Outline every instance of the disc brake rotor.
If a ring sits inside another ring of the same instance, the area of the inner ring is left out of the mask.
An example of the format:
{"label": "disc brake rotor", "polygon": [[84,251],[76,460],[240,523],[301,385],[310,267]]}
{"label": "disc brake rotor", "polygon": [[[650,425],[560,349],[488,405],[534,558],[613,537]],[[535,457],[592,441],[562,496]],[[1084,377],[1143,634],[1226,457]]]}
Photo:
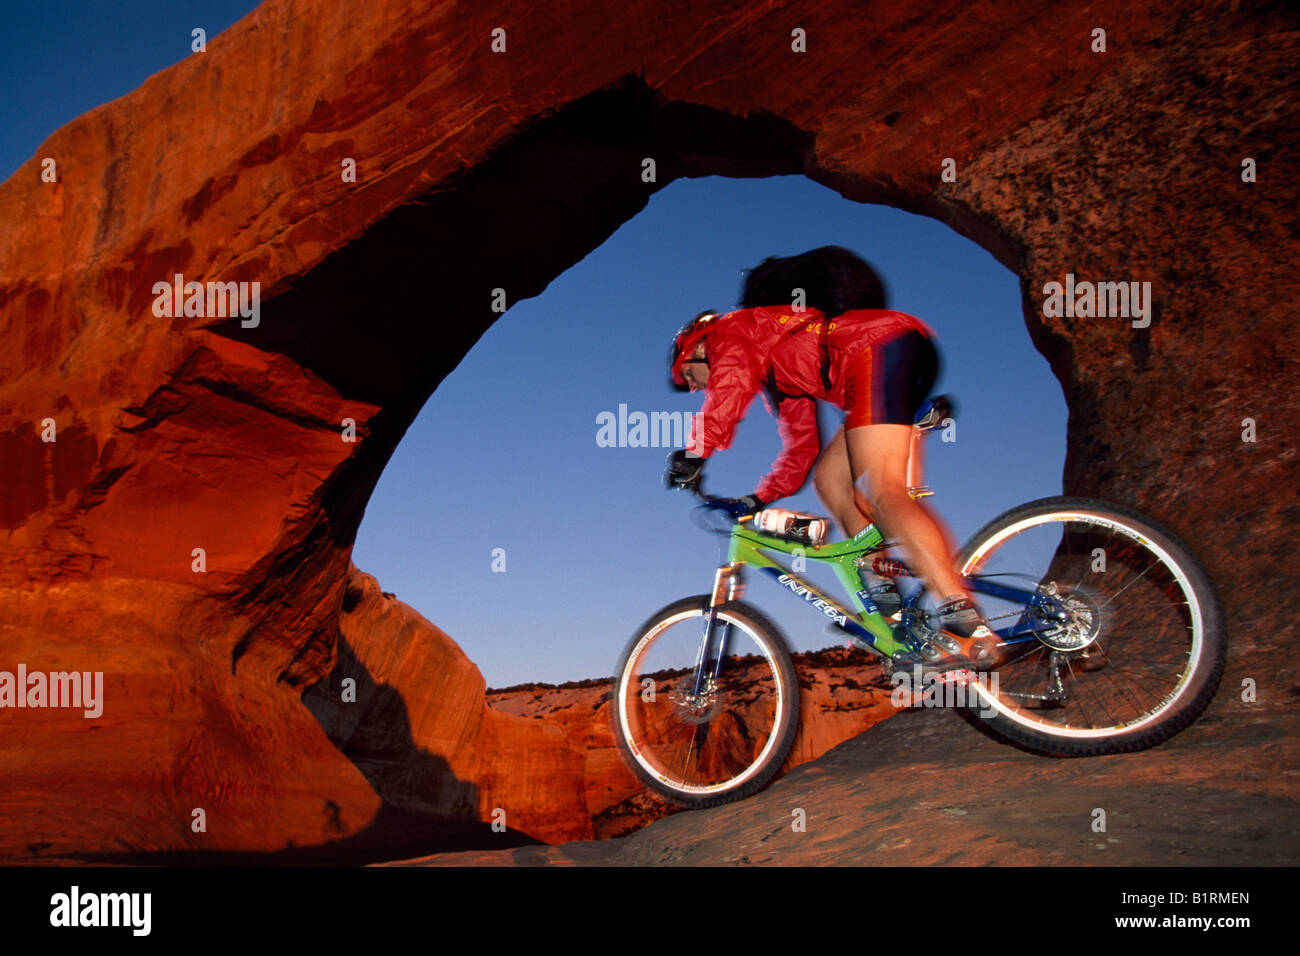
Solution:
{"label": "disc brake rotor", "polygon": [[1100,607],[1095,598],[1084,590],[1059,591],[1054,582],[1044,587],[1044,592],[1056,596],[1064,606],[1066,616],[1063,620],[1046,613],[1041,609],[1035,609],[1035,617],[1051,627],[1036,631],[1037,639],[1052,650],[1065,653],[1082,651],[1094,643],[1101,631],[1102,616]]}

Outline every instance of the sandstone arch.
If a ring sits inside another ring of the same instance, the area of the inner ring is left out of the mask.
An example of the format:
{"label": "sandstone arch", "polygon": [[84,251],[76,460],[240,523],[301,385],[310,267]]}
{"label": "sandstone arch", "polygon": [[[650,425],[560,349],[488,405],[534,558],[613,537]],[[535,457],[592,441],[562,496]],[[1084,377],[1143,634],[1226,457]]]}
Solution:
{"label": "sandstone arch", "polygon": [[[0,610],[7,658],[47,669],[104,670],[109,718],[91,724],[56,711],[0,711],[0,733],[24,746],[5,751],[5,857],[184,850],[278,850],[363,835],[380,808],[403,805],[401,788],[381,794],[328,742],[299,698],[332,670],[345,600],[372,616],[403,616],[348,567],[349,545],[376,477],[425,398],[492,321],[484,284],[531,296],[644,204],[639,158],[655,150],[661,186],[677,175],[803,173],[845,195],[933,215],[980,243],[1021,276],[1027,329],[1061,381],[1070,411],[1065,490],[1134,503],[1189,536],[1217,527],[1221,537],[1199,546],[1235,619],[1229,685],[1249,654],[1270,655],[1278,671],[1293,611],[1280,533],[1294,517],[1295,459],[1285,430],[1297,383],[1288,318],[1295,248],[1295,125],[1285,102],[1297,49],[1294,14],[1230,4],[1094,5],[1084,12],[1028,3],[931,3],[923,12],[865,14],[848,4],[701,5],[666,19],[652,3],[623,4],[617,20],[594,2],[510,15],[508,53],[489,50],[498,12],[409,3],[384,20],[358,22],[344,5],[298,9],[270,0],[195,55],[56,132],[0,190],[0,325],[9,348],[0,353]],[[400,688],[448,675],[446,695],[407,710],[418,747],[440,747],[453,782],[433,800],[407,795],[418,811],[512,802],[517,828],[550,840],[579,835],[580,787],[524,796],[552,762],[571,759],[561,740],[483,711],[481,676],[451,651],[410,656],[394,648],[366,662],[374,682]],[[1041,316],[1038,288],[1067,272],[1153,281],[1158,309],[1149,330]],[[204,318],[154,319],[151,284],[173,275],[260,282],[265,306],[256,330]],[[430,253],[447,256],[444,325],[403,314]],[[86,815],[88,795],[109,788],[138,796]],[[1092,55],[1086,39],[1104,19],[1112,49]],[[1259,159],[1260,182],[1245,185],[1237,174],[1243,155]],[[196,805],[220,823],[197,835],[187,825]],[[41,157],[58,157],[60,182],[40,182]],[[361,425],[358,446],[338,440],[344,416]],[[806,28],[810,53],[790,52],[791,27]],[[1259,443],[1240,441],[1241,418],[1260,422]],[[358,159],[358,183],[341,182],[339,162]],[[60,441],[41,443],[39,422],[55,418]],[[958,181],[938,182],[943,158],[956,158]],[[207,549],[208,573],[190,570],[195,546]],[[541,228],[564,207],[564,231]]]}

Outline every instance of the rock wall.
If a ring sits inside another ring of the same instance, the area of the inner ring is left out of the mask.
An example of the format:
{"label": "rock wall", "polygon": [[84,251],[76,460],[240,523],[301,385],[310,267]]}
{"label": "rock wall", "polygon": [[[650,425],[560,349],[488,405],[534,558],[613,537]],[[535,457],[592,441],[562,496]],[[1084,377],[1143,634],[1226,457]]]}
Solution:
{"label": "rock wall", "polygon": [[[611,719],[612,678],[572,682],[561,686],[537,685],[488,692],[489,710],[539,721],[560,731],[574,755],[579,757],[585,812],[595,838],[621,837],[678,809],[645,789],[625,765],[616,748]],[[837,745],[897,713],[891,702],[889,675],[866,651],[830,647],[820,651],[793,655],[800,688],[798,732],[781,772],[817,759]]]}
{"label": "rock wall", "polygon": [[[1296,609],[1286,531],[1294,527],[1296,366],[1290,318],[1296,256],[1296,14],[1283,4],[1100,2],[1081,7],[1012,0],[864,6],[840,2],[696,3],[670,14],[647,0],[617,6],[583,0],[521,8],[394,1],[366,11],[342,2],[269,0],[198,53],[55,132],[0,190],[0,588],[0,665],[104,672],[105,714],[94,721],[58,710],[0,710],[0,856],[150,859],[158,854],[278,854],[415,839],[400,820],[458,820],[532,778],[525,762],[494,766],[475,741],[524,738],[477,705],[473,685],[450,727],[419,691],[458,664],[442,642],[383,653],[369,626],[410,628],[401,611],[360,595],[365,611],[346,619],[352,539],[378,475],[422,403],[492,321],[491,289],[505,287],[510,302],[535,294],[645,205],[649,194],[679,176],[802,173],[851,197],[932,215],[980,243],[1021,276],[1026,328],[1060,380],[1070,409],[1065,490],[1135,504],[1191,540],[1221,586],[1230,624],[1229,687],[1247,675],[1260,681],[1261,706],[1284,706],[1295,676],[1287,655]],[[327,736],[319,690],[353,659],[375,679],[416,682],[375,712],[409,721],[416,750],[409,779],[428,785],[437,759],[456,777],[425,798],[361,752],[365,732],[337,716]],[[1043,318],[1041,287],[1065,276],[1152,281],[1156,313],[1146,329],[1115,319]],[[262,304],[256,327],[232,317],[155,315],[153,284],[179,273],[189,280],[259,282]],[[430,279],[428,262],[445,263],[448,325],[438,328],[400,308]],[[641,181],[642,157],[657,157],[658,183]],[[342,420],[356,421],[358,443],[340,442]],[[57,160],[57,182],[41,181],[42,158]],[[1106,29],[1107,52],[1090,51],[1094,29]],[[493,28],[505,27],[506,52],[492,52]],[[1257,182],[1242,181],[1243,158],[1256,160]],[[1258,441],[1241,441],[1244,418],[1256,421]],[[537,819],[538,834],[558,835],[565,825]],[[339,175],[345,158],[357,160],[355,183]],[[793,30],[804,30],[808,53],[792,51]],[[959,175],[949,183],[938,175],[950,156]]]}

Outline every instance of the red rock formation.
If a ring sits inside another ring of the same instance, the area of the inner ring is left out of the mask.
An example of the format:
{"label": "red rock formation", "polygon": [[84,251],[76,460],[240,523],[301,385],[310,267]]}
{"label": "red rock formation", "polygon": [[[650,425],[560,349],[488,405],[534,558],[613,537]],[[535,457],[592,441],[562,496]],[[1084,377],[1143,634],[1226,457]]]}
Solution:
{"label": "red rock formation", "polygon": [[[485,683],[482,675],[450,638],[401,602],[382,594],[375,579],[354,569],[340,622],[340,658],[333,674],[307,694],[306,701],[334,741],[358,766],[380,795],[397,806],[416,811],[490,821],[499,809],[505,825],[551,843],[593,836],[584,801],[583,758],[556,725],[485,706]],[[359,680],[355,703],[344,699],[342,681],[349,677]]]}
{"label": "red rock formation", "polygon": [[[541,685],[488,692],[488,708],[502,713],[541,720],[559,727],[573,752],[583,757],[585,807],[597,837],[618,837],[674,812],[677,808],[646,792],[619,756],[612,731],[610,707],[612,679],[573,682],[559,686]],[[799,730],[782,772],[821,756],[833,747],[894,714],[884,670],[863,651],[836,648],[794,656],[800,680]]]}
{"label": "red rock formation", "polygon": [[[264,852],[401,839],[394,802],[440,811],[513,791],[517,764],[499,774],[457,748],[511,730],[485,713],[476,739],[472,694],[445,711],[427,710],[417,680],[433,680],[450,651],[386,653],[372,635],[353,632],[356,659],[399,682],[417,746],[439,740],[445,761],[472,776],[429,796],[404,788],[387,755],[366,766],[337,751],[299,697],[335,672],[352,540],[375,480],[422,402],[492,321],[490,290],[504,286],[511,302],[536,293],[647,203],[640,159],[658,158],[658,187],[681,175],[803,173],[852,197],[930,214],[973,238],[1023,277],[1026,327],[1061,381],[1070,410],[1065,491],[1131,502],[1192,540],[1225,590],[1233,646],[1225,685],[1254,676],[1263,707],[1287,699],[1276,679],[1296,614],[1284,529],[1294,524],[1296,362],[1288,349],[1293,278],[1296,128],[1285,110],[1298,50],[1293,12],[1220,2],[1054,4],[941,2],[864,11],[845,3],[734,4],[705,0],[670,16],[648,1],[608,7],[588,0],[515,9],[395,1],[370,14],[344,3],[268,1],[198,53],[54,133],[0,193],[0,593],[4,665],[105,672],[105,715],[94,722],[59,711],[0,710],[0,856]],[[1041,316],[1041,283],[1069,273],[1153,281],[1157,308],[1151,327]],[[260,324],[204,316],[154,317],[152,283],[172,277],[261,283]],[[457,282],[439,285],[455,323],[438,329],[398,306],[423,293],[429,263],[443,257]],[[407,628],[398,611],[368,601],[363,616]],[[507,53],[491,52],[491,29],[505,24]],[[794,27],[807,30],[808,54],[790,52]],[[40,159],[57,160],[58,182],[41,182]],[[1257,420],[1258,443],[1240,441],[1242,418]],[[1109,33],[1105,55],[1088,50],[1098,25]],[[1259,162],[1259,182],[1241,181],[1245,156]],[[340,423],[351,418],[360,442],[340,442]],[[955,182],[938,178],[945,156],[956,160]],[[339,176],[347,157],[357,160],[356,183]],[[58,425],[58,442],[40,440],[46,418]],[[206,550],[206,572],[193,570],[193,549]]]}

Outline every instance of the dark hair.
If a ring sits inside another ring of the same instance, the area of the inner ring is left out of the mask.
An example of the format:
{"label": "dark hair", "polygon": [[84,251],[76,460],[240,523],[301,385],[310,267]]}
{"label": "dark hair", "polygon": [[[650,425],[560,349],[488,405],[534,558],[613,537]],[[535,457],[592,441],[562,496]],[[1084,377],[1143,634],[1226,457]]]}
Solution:
{"label": "dark hair", "polygon": [[804,289],[806,306],[816,308],[829,318],[854,309],[883,309],[887,307],[887,292],[882,278],[869,264],[849,250],[836,246],[824,246],[792,257],[770,257],[748,272],[742,287],[741,307],[747,308],[791,304],[794,288]]}

